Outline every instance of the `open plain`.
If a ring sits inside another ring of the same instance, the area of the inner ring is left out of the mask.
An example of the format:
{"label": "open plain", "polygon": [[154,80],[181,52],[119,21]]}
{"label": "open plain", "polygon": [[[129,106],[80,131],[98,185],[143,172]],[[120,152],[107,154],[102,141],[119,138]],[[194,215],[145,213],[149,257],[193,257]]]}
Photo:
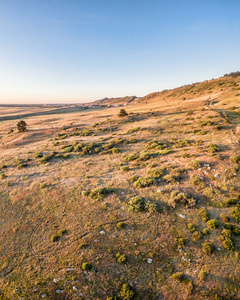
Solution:
{"label": "open plain", "polygon": [[[130,97],[131,101],[125,105],[126,98],[112,102],[108,100],[107,105],[84,110],[69,108],[62,109],[58,114],[54,108],[28,107],[1,107],[0,114],[0,299],[168,299],[240,299],[240,77],[237,72],[217,79],[151,94],[142,98]],[[17,122],[23,119],[27,125],[27,132],[17,132]],[[126,116],[118,116],[121,109],[126,111]]]}

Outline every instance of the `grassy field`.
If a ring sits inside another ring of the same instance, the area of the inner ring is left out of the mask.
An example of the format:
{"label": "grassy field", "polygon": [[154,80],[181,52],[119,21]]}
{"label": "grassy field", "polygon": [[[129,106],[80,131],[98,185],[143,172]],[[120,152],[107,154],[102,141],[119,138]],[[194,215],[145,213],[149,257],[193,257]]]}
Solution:
{"label": "grassy field", "polygon": [[124,107],[128,115],[119,118],[120,108],[108,108],[99,110],[75,111],[60,114],[38,115],[36,111],[27,108],[28,117],[24,119],[27,124],[27,132],[17,133],[17,120],[11,120],[11,116],[22,116],[23,108],[10,108],[0,113],[9,119],[0,121],[0,299],[144,299],[240,299],[240,124],[240,76],[229,76],[158,93],[154,93],[142,98],[137,98]]}

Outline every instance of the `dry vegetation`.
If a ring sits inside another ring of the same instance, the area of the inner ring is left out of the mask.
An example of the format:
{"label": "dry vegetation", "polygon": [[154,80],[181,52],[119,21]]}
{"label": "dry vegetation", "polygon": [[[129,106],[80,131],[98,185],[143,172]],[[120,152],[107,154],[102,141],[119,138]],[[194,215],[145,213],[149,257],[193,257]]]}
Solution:
{"label": "dry vegetation", "polygon": [[[218,79],[134,99],[131,104],[124,107],[128,115],[119,117],[119,107],[63,114],[32,116],[25,119],[28,131],[18,134],[16,125],[19,120],[5,120],[0,123],[0,154],[0,299],[209,299],[240,299],[240,266],[239,262],[240,242],[240,99],[240,76],[228,76]],[[16,114],[12,110],[3,107],[1,115]]]}

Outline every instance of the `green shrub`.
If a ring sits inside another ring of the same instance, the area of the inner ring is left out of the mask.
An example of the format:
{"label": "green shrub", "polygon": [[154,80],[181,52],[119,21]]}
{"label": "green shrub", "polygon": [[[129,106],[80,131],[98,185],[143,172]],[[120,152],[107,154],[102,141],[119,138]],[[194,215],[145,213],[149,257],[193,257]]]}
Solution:
{"label": "green shrub", "polygon": [[195,205],[196,204],[196,200],[193,198],[192,198],[186,193],[185,192],[173,191],[171,194],[169,201],[169,203],[172,207],[176,207],[176,205],[186,205],[191,207]]}
{"label": "green shrub", "polygon": [[121,166],[121,171],[126,172],[128,172],[130,170],[129,166],[123,166],[122,168]]}
{"label": "green shrub", "polygon": [[232,208],[231,211],[231,215],[234,219],[235,217],[235,219],[239,224],[240,222],[240,208],[238,207],[234,207],[236,208]]}
{"label": "green shrub", "polygon": [[155,179],[151,178],[140,177],[133,183],[133,187],[137,188],[141,188],[148,187],[154,184],[155,183]]}
{"label": "green shrub", "polygon": [[135,294],[135,293],[130,285],[126,284],[123,284],[121,288],[120,295],[123,300],[130,300],[134,298]]}
{"label": "green shrub", "polygon": [[232,156],[231,158],[232,162],[239,164],[240,162],[240,156]]}
{"label": "green shrub", "polygon": [[222,217],[223,222],[228,222],[229,221],[229,217],[222,213],[220,215],[221,219]]}
{"label": "green shrub", "polygon": [[17,128],[19,132],[26,132],[27,130],[27,125],[25,121],[22,120],[17,123]]}
{"label": "green shrub", "polygon": [[231,199],[229,199],[224,202],[224,206],[227,207],[233,206],[237,204],[237,200],[235,199],[229,198]]}
{"label": "green shrub", "polygon": [[201,165],[200,161],[196,160],[194,160],[190,162],[191,167],[193,167],[194,169],[198,169],[202,166]]}
{"label": "green shrub", "polygon": [[101,199],[105,196],[110,194],[114,192],[114,189],[113,188],[105,187],[104,188],[100,188],[94,189],[90,191],[88,196],[92,199],[96,199],[97,200]]}
{"label": "green shrub", "polygon": [[58,235],[54,234],[51,236],[51,242],[55,242],[58,241],[59,237]]}
{"label": "green shrub", "polygon": [[207,146],[208,150],[209,153],[213,154],[220,151],[220,149],[217,145],[210,143],[212,144],[210,144]]}
{"label": "green shrub", "polygon": [[66,229],[62,229],[60,230],[59,230],[58,234],[61,236],[67,233],[67,230]]}
{"label": "green shrub", "polygon": [[126,263],[127,262],[127,258],[125,254],[120,254],[120,253],[119,251],[116,255],[117,262],[121,264]]}
{"label": "green shrub", "polygon": [[27,164],[25,163],[19,163],[17,166],[18,169],[21,169],[27,167]]}
{"label": "green shrub", "polygon": [[92,269],[92,267],[91,263],[85,262],[86,263],[82,263],[81,268],[81,269],[85,271],[90,271],[88,270]]}
{"label": "green shrub", "polygon": [[196,231],[194,231],[192,237],[192,241],[196,241],[202,239],[203,237],[201,233],[202,232]]}
{"label": "green shrub", "polygon": [[204,208],[200,208],[202,209],[199,209],[199,214],[203,221],[206,222],[208,221],[210,216],[208,211]]}
{"label": "green shrub", "polygon": [[128,115],[128,114],[125,109],[120,109],[119,113],[118,114],[119,117],[123,117]]}
{"label": "green shrub", "polygon": [[184,278],[182,277],[184,277],[182,272],[178,272],[173,274],[172,273],[171,278],[177,281],[178,282],[184,281],[183,280]]}
{"label": "green shrub", "polygon": [[202,270],[201,270],[199,274],[199,278],[202,280],[205,280],[206,276],[207,278],[208,273],[206,271]]}
{"label": "green shrub", "polygon": [[43,156],[43,154],[41,153],[36,153],[32,156],[36,159],[44,157]]}
{"label": "green shrub", "polygon": [[118,222],[117,224],[117,228],[120,229],[126,228],[125,227],[125,223],[121,222]]}
{"label": "green shrub", "polygon": [[151,158],[151,154],[148,152],[142,152],[141,154],[140,152],[139,160],[141,161],[145,161]]}
{"label": "green shrub", "polygon": [[237,226],[233,226],[232,229],[232,231],[235,236],[239,236],[240,234],[240,228]]}
{"label": "green shrub", "polygon": [[217,229],[219,225],[217,221],[215,220],[211,220],[207,221],[208,226],[212,229]]}
{"label": "green shrub", "polygon": [[150,213],[154,213],[158,211],[158,208],[156,204],[148,201],[146,201],[145,204],[145,211],[149,212]]}
{"label": "green shrub", "polygon": [[131,198],[128,203],[128,207],[130,210],[139,212],[140,211],[144,211],[145,207],[145,203],[143,199],[139,196],[138,196]]}
{"label": "green shrub", "polygon": [[166,170],[167,169],[159,168],[154,168],[156,169],[152,169],[147,171],[147,175],[154,178],[159,178],[163,176],[164,174],[165,176]]}
{"label": "green shrub", "polygon": [[203,234],[205,235],[209,235],[210,233],[209,229],[208,228],[204,228],[202,231]]}
{"label": "green shrub", "polygon": [[133,183],[137,181],[139,178],[139,176],[135,175],[134,175],[130,177],[129,180],[129,181]]}
{"label": "green shrub", "polygon": [[203,184],[203,181],[201,177],[197,175],[192,175],[190,179],[190,183],[195,186],[197,186],[201,184],[202,182]]}
{"label": "green shrub", "polygon": [[205,254],[210,255],[212,254],[213,250],[213,245],[211,243],[207,242],[206,242],[202,244],[202,249]]}
{"label": "green shrub", "polygon": [[145,147],[148,150],[153,150],[151,149],[158,150],[162,150],[166,148],[168,146],[165,143],[154,140],[150,141],[148,141]]}
{"label": "green shrub", "polygon": [[187,224],[188,229],[192,232],[193,232],[197,229],[195,227],[192,223],[188,223],[190,224]]}
{"label": "green shrub", "polygon": [[234,245],[232,239],[227,237],[228,238],[224,238],[222,241],[222,244],[224,248],[230,251],[234,251],[235,250]]}
{"label": "green shrub", "polygon": [[177,240],[178,244],[184,246],[186,242],[187,241],[183,238],[178,238]]}
{"label": "green shrub", "polygon": [[132,161],[133,161],[139,158],[139,154],[137,153],[133,153],[128,155],[123,155],[122,158],[122,160],[127,162]]}
{"label": "green shrub", "polygon": [[3,179],[5,179],[7,176],[4,172],[0,174],[0,178]]}

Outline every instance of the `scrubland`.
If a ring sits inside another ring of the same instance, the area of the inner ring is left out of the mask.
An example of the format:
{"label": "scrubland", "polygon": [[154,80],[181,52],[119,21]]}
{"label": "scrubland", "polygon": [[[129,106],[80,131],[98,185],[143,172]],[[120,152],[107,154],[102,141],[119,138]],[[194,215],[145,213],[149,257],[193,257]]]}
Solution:
{"label": "scrubland", "polygon": [[[4,119],[0,123],[0,299],[203,299],[240,299],[240,116],[240,76],[234,75],[149,95],[143,98],[136,98],[124,107],[128,115],[122,117],[118,116],[120,107],[113,107],[57,114],[26,116],[27,131],[22,133],[16,131],[17,120]],[[1,115],[15,115],[23,110],[2,108]]]}

